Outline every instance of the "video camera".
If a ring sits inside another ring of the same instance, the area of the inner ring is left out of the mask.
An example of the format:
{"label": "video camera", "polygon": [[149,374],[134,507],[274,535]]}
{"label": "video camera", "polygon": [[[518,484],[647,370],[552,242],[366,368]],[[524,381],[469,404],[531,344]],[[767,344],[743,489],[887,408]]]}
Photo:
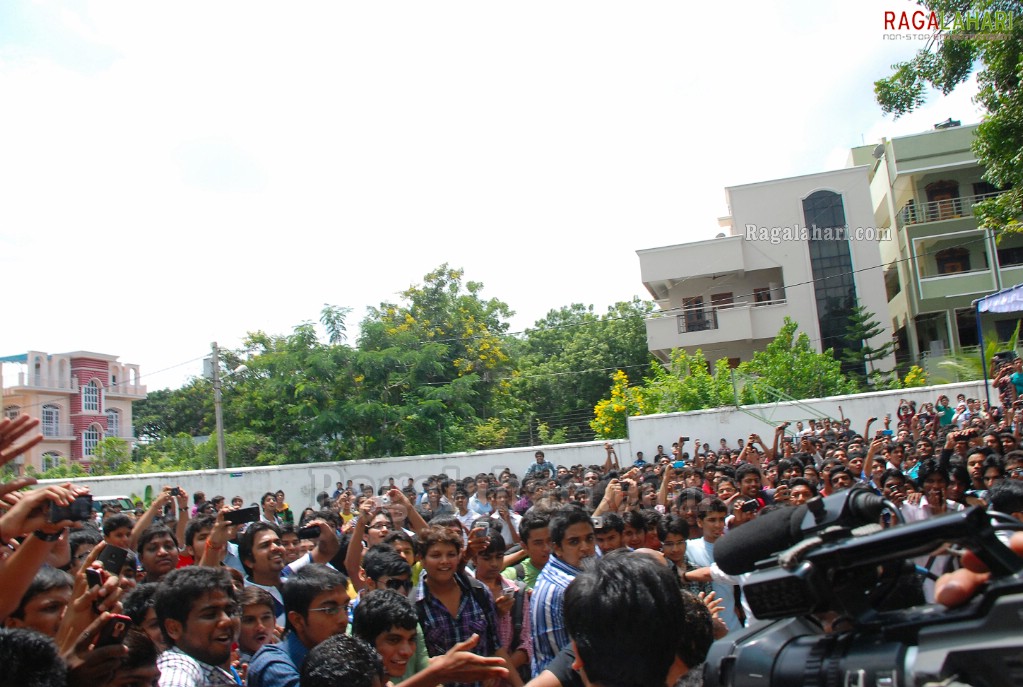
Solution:
{"label": "video camera", "polygon": [[[883,530],[877,522],[885,508],[897,513],[893,504],[861,487],[816,499],[796,509],[783,509],[763,516],[766,526],[758,529],[756,521],[726,534],[715,546],[719,567],[730,574],[753,571],[743,577],[743,591],[758,622],[750,627],[733,632],[713,645],[705,662],[705,687],[778,687],[816,685],[831,687],[918,687],[922,685],[1023,685],[1023,638],[1018,634],[1023,612],[1023,561],[995,535],[1001,516],[977,507]],[[972,550],[992,571],[991,580],[967,605],[953,609],[922,603],[920,570],[909,559],[929,554],[948,544]],[[747,528],[751,530],[725,544],[729,537]],[[777,550],[764,560],[763,549]]]}

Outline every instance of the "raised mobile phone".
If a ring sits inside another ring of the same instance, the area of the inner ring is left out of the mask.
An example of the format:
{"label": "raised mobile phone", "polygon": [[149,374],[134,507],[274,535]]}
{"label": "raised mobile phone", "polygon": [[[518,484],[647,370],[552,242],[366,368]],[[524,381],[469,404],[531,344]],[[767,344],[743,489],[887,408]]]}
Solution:
{"label": "raised mobile phone", "polygon": [[114,614],[103,627],[100,632],[95,645],[96,648],[118,644],[122,644],[126,634],[132,624],[131,618],[127,616],[119,614]]}
{"label": "raised mobile phone", "polygon": [[101,574],[99,571],[93,568],[86,568],[85,572],[87,580],[87,587],[91,589],[93,586],[102,585],[103,582]]}
{"label": "raised mobile phone", "polygon": [[255,522],[259,520],[259,506],[250,506],[252,507],[243,508],[233,511],[226,512],[224,516],[224,520],[233,525],[238,525],[250,522]]}
{"label": "raised mobile phone", "polygon": [[91,495],[85,494],[76,497],[69,506],[62,506],[51,502],[50,507],[49,518],[50,522],[60,522],[66,520],[77,522],[89,520],[93,515],[92,503],[93,499]]}
{"label": "raised mobile phone", "polygon": [[482,535],[477,534],[473,536],[480,537],[485,537],[490,528],[491,524],[490,519],[486,518],[479,518],[472,523],[471,530],[476,530],[480,528],[484,528],[484,534]]}
{"label": "raised mobile phone", "polygon": [[320,537],[321,531],[321,525],[311,525],[300,528],[297,532],[299,539],[316,539]]}
{"label": "raised mobile phone", "polygon": [[129,553],[127,549],[113,545],[107,544],[98,556],[96,560],[100,562],[105,570],[112,575],[119,576],[124,566],[126,558]]}

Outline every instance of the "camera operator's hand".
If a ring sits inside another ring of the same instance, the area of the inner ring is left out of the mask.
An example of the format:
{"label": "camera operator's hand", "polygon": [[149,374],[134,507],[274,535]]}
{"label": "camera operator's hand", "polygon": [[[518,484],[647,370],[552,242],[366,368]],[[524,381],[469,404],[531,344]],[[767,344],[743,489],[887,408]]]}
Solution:
{"label": "camera operator's hand", "polygon": [[[988,581],[990,574],[982,562],[971,552],[967,552],[962,558],[963,567],[953,572],[941,575],[935,584],[935,601],[949,607],[955,607],[965,603]],[[1023,532],[1016,532],[1010,540],[1009,545],[1014,552],[1023,556]]]}

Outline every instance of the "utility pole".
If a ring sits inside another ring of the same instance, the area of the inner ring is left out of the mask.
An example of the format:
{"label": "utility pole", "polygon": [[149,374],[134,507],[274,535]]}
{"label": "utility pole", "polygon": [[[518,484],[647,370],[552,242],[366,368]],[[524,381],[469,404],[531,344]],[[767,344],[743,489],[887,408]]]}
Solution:
{"label": "utility pole", "polygon": [[213,380],[217,445],[218,469],[222,470],[226,470],[226,456],[223,421],[221,383],[219,365],[219,349],[217,343],[213,341],[212,345],[212,376]]}

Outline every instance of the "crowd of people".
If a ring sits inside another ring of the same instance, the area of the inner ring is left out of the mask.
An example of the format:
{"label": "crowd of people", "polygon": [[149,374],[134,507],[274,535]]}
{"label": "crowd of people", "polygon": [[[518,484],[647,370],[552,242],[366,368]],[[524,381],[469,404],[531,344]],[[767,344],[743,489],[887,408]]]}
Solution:
{"label": "crowd of people", "polygon": [[[283,492],[265,493],[256,505],[167,486],[147,504],[125,513],[116,504],[94,513],[86,489],[72,484],[31,489],[35,480],[21,477],[0,486],[0,652],[9,684],[102,687],[241,685],[272,687],[371,685],[668,685],[699,681],[699,667],[713,640],[755,621],[741,594],[741,581],[716,566],[714,544],[736,527],[751,527],[764,514],[853,488],[870,489],[892,504],[878,523],[888,527],[978,505],[1023,521],[1023,451],[1019,450],[1023,405],[1009,391],[1005,404],[993,408],[974,399],[940,397],[920,407],[906,400],[883,418],[869,418],[861,433],[845,418],[779,423],[769,445],[757,433],[715,445],[682,436],[668,447],[621,460],[610,443],[590,465],[554,465],[540,450],[522,475],[481,473],[459,480],[440,474],[419,484],[343,485],[296,515]],[[929,602],[960,603],[984,577],[946,550],[918,562],[940,583],[924,585]],[[40,440],[36,420],[22,416],[0,421],[0,465]]]}

